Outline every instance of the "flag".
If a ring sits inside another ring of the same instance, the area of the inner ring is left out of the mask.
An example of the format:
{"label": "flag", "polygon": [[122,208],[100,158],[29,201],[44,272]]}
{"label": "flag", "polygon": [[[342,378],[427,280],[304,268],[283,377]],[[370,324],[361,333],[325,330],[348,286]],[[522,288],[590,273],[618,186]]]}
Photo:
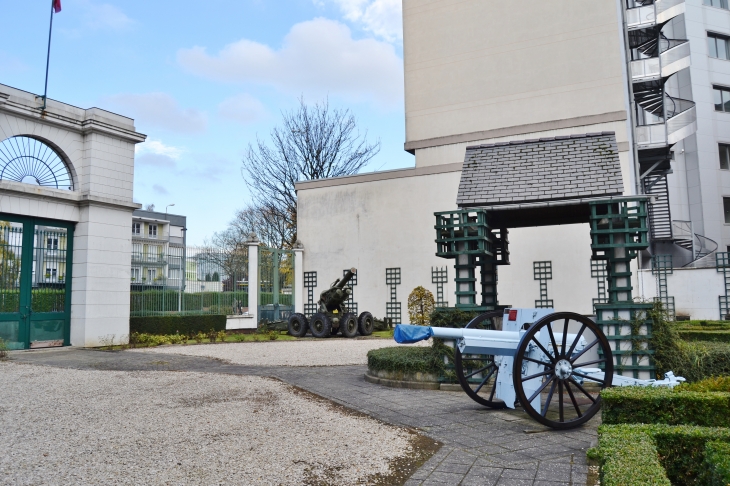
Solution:
{"label": "flag", "polygon": [[61,0],[53,0],[53,8],[55,13],[59,13],[61,10]]}

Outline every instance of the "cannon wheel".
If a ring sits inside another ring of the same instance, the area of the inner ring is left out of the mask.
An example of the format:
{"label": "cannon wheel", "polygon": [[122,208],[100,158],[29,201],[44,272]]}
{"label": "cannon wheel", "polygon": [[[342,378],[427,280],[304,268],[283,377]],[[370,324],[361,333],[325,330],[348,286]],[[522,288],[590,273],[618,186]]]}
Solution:
{"label": "cannon wheel", "polygon": [[[591,419],[601,408],[601,397],[592,395],[575,377],[585,377],[574,369],[584,367],[602,367],[604,372],[604,381],[597,381],[601,389],[611,385],[613,378],[613,359],[608,340],[598,326],[591,320],[579,314],[567,312],[561,312],[548,315],[534,323],[523,336],[517,349],[514,362],[513,376],[516,395],[524,410],[533,418],[544,425],[557,429],[567,429],[579,426]],[[531,363],[540,365],[544,371],[526,376],[522,376],[522,371]],[[535,391],[527,394],[523,386],[526,381],[540,379],[535,386],[539,385]],[[579,330],[571,342],[567,342],[568,329],[570,322],[574,322],[573,333],[578,326]],[[541,351],[542,357],[528,357],[528,346]],[[544,330],[549,339],[547,347],[539,342],[540,333]],[[582,336],[588,344],[581,350],[576,352],[575,347]],[[540,413],[535,409],[531,402],[537,398],[540,398]],[[585,354],[597,352],[597,358],[590,358]]]}
{"label": "cannon wheel", "polygon": [[358,332],[358,324],[356,315],[351,313],[345,313],[340,320],[340,328],[343,336],[347,338],[352,338],[357,336]]}
{"label": "cannon wheel", "polygon": [[358,318],[358,327],[359,331],[362,336],[367,336],[371,335],[374,329],[374,321],[373,317],[371,313],[366,311],[360,314]]}
{"label": "cannon wheel", "polygon": [[289,334],[295,337],[303,337],[307,332],[309,328],[308,322],[306,318],[303,314],[299,313],[294,313],[289,316],[288,322],[288,330]]}
{"label": "cannon wheel", "polygon": [[310,322],[310,330],[313,336],[317,338],[324,338],[329,337],[332,329],[332,322],[328,315],[324,313],[316,313],[311,317]]}
{"label": "cannon wheel", "polygon": [[[495,398],[497,378],[499,369],[494,360],[494,356],[488,355],[463,355],[456,346],[454,352],[454,360],[456,375],[461,386],[468,396],[481,405],[497,409],[505,408],[506,404],[501,400]],[[494,329],[493,319],[503,315],[501,311],[494,311],[481,314],[468,323],[464,328],[489,329]],[[493,378],[493,382],[489,385],[489,380]]]}

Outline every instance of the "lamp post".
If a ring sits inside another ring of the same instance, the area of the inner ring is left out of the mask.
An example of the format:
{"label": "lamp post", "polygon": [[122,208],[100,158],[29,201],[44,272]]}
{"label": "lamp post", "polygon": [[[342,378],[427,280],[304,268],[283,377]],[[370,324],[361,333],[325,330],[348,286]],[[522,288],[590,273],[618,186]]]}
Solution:
{"label": "lamp post", "polygon": [[175,206],[175,205],[173,202],[172,204],[168,204],[166,207],[165,212],[166,218],[167,216],[169,206],[170,207]]}

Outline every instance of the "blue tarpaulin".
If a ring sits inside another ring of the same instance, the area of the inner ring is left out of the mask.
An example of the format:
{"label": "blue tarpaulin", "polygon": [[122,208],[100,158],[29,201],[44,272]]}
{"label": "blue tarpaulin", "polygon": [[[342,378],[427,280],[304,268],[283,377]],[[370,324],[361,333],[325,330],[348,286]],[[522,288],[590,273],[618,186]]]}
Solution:
{"label": "blue tarpaulin", "polygon": [[394,331],[394,338],[397,343],[402,344],[408,344],[417,342],[428,339],[433,336],[433,332],[430,326],[419,326],[399,324],[396,327]]}

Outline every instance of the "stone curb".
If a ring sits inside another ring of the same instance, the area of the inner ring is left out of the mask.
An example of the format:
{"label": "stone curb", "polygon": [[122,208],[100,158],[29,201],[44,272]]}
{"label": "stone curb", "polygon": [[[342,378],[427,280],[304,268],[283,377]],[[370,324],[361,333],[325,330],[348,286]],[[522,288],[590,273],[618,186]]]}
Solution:
{"label": "stone curb", "polygon": [[378,377],[365,372],[364,377],[367,382],[395,388],[418,389],[462,392],[461,385],[455,384],[442,383],[436,382],[414,381],[395,380]]}

